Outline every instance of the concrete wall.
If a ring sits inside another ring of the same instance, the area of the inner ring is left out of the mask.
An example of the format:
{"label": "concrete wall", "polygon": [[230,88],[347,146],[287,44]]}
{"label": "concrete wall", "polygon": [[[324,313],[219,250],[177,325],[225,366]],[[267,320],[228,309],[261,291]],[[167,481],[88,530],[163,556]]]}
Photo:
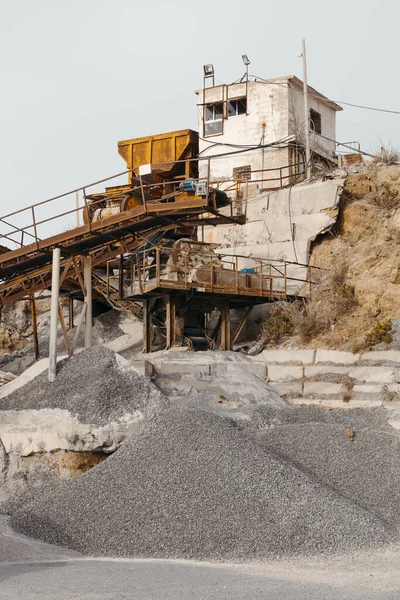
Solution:
{"label": "concrete wall", "polygon": [[[243,225],[221,225],[217,227],[204,227],[204,241],[221,244],[217,252],[249,258],[238,258],[239,268],[255,267],[251,257],[259,257],[269,259],[277,259],[308,264],[310,244],[318,235],[331,227],[336,220],[337,210],[344,179],[309,184],[300,184],[289,189],[283,189],[273,192],[258,194],[250,197],[247,209],[248,222]],[[307,279],[307,267],[296,265],[288,265],[287,275],[292,278]],[[304,284],[289,280],[288,293],[297,294]],[[199,235],[201,240],[202,231],[200,230]]]}
{"label": "concrete wall", "polygon": [[[252,150],[248,152],[229,154],[241,149],[240,147],[227,146],[223,144],[237,145],[242,147],[275,142],[291,135],[291,140],[304,143],[304,107],[302,90],[297,81],[287,77],[267,81],[248,82],[247,87],[247,114],[223,118],[223,133],[205,138],[203,118],[204,105],[227,101],[232,99],[246,96],[246,84],[221,85],[198,91],[199,117],[199,127],[200,139],[199,148],[201,157],[225,154],[219,158],[212,158],[210,174],[212,181],[233,178],[233,168],[250,165],[252,170],[267,169],[277,169],[263,177],[272,179],[279,176],[279,167],[285,167],[295,160],[289,148]],[[312,95],[315,90],[310,89],[310,106],[322,115],[322,134],[335,139],[336,114],[334,109],[321,99],[316,98]],[[311,148],[326,158],[333,158],[334,144],[325,140],[316,134],[311,134]],[[252,188],[266,189],[280,186],[280,182],[262,181]],[[200,162],[200,177],[207,175],[207,162]],[[252,180],[261,179],[261,174],[252,173]],[[289,175],[288,169],[284,174]]]}
{"label": "concrete wall", "polygon": [[[303,90],[294,84],[290,83],[288,92],[289,96],[288,107],[289,105],[289,122],[288,131],[295,136],[299,143],[304,144],[304,101]],[[310,91],[309,98],[309,108],[314,110],[321,114],[321,130],[322,135],[332,139],[336,139],[336,112],[324,102],[320,99],[316,97]],[[312,132],[311,139],[311,149],[326,158],[333,160],[335,159],[335,151],[336,147],[334,142],[326,140],[314,132]]]}

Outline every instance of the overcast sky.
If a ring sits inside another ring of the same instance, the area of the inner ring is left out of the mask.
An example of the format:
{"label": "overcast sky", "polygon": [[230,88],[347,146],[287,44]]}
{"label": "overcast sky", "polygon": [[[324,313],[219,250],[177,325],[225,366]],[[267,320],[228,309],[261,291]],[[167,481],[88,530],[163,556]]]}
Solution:
{"label": "overcast sky", "polygon": [[[117,140],[186,128],[197,129],[196,89],[202,86],[202,64],[214,63],[217,82],[229,83],[243,74],[241,54],[247,53],[251,61],[250,73],[266,78],[292,74],[302,77],[301,40],[305,36],[307,44],[309,84],[332,99],[396,110],[400,110],[399,83],[397,68],[400,0],[337,0],[332,3],[319,0],[242,0],[193,2],[189,0],[0,0],[1,100],[1,214],[123,170],[125,165],[117,152]],[[337,138],[341,141],[358,140],[370,152],[380,145],[379,139],[400,146],[399,116],[346,107],[338,116]]]}

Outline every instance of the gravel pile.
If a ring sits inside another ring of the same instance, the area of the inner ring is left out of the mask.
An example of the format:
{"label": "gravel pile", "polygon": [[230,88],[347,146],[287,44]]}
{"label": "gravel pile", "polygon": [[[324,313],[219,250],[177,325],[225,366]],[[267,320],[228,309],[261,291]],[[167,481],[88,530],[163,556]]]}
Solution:
{"label": "gravel pile", "polygon": [[338,424],[304,423],[280,426],[268,430],[263,436],[266,449],[294,465],[316,479],[323,485],[330,487],[376,516],[395,526],[400,524],[400,437],[395,433],[366,428],[346,427],[346,423]]}
{"label": "gravel pile", "polygon": [[0,401],[0,410],[18,410],[52,408],[67,409],[72,415],[76,415],[81,422],[104,426],[111,420],[116,420],[128,412],[138,410],[147,415],[151,414],[167,401],[159,390],[147,379],[139,375],[127,361],[105,347],[96,346],[73,356],[70,360],[61,361],[57,366],[57,376],[55,382],[49,383],[47,370]]}
{"label": "gravel pile", "polygon": [[[63,545],[90,555],[226,560],[254,560],[270,557],[336,552],[375,547],[395,540],[395,532],[391,526],[358,505],[357,498],[350,499],[322,484],[308,472],[268,450],[265,432],[235,424],[232,420],[197,410],[167,406],[150,419],[141,422],[135,434],[115,454],[80,478],[43,486],[32,503],[13,513],[11,524],[17,530],[51,543]],[[344,439],[343,453],[351,442]]]}

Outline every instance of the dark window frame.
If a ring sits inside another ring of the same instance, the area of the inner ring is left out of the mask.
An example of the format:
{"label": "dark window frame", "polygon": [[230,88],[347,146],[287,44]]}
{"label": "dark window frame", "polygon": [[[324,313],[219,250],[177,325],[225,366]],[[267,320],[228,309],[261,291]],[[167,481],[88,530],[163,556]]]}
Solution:
{"label": "dark window frame", "polygon": [[322,118],[321,113],[312,108],[310,110],[310,130],[315,133],[320,134],[322,134]]}
{"label": "dark window frame", "polygon": [[228,118],[239,116],[247,114],[247,100],[246,96],[238,98],[235,98],[228,100],[227,109],[227,114]]}
{"label": "dark window frame", "polygon": [[[224,107],[223,102],[208,103],[204,107],[203,132],[203,137],[212,137],[218,135],[223,135],[224,129],[223,123],[224,119]],[[207,125],[212,130],[212,124],[220,124],[221,130],[207,132]],[[211,116],[207,113],[211,111],[212,113],[212,118],[206,118]]]}

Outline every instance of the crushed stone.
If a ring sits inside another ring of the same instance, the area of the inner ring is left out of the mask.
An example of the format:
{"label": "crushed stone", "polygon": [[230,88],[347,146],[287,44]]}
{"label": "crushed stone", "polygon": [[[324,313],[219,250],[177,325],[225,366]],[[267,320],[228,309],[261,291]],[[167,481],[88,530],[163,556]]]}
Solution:
{"label": "crushed stone", "polygon": [[130,363],[107,348],[100,346],[96,346],[75,355],[70,360],[64,360],[57,364],[57,376],[54,382],[49,383],[47,370],[40,374],[22,387],[0,400],[0,410],[18,410],[52,408],[58,408],[67,410],[82,422],[105,426],[110,420],[117,420],[126,413],[139,410],[145,415],[150,415],[167,401],[161,392],[147,379],[139,375]]}
{"label": "crushed stone", "polygon": [[167,406],[150,419],[142,421],[132,437],[114,454],[78,479],[43,485],[38,491],[33,502],[15,511],[10,522],[17,531],[94,556],[143,557],[235,561],[340,552],[381,546],[396,539],[396,531],[391,525],[358,505],[357,498],[347,498],[327,485],[321,484],[311,473],[280,457],[266,447],[265,432],[261,433],[256,428],[240,427],[232,420],[193,409]]}

